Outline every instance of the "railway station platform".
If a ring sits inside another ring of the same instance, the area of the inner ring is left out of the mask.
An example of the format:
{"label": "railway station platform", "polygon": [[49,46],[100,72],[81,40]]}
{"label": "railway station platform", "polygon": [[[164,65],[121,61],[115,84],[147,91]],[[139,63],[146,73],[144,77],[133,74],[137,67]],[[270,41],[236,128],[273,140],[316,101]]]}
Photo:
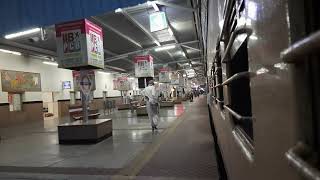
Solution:
{"label": "railway station platform", "polygon": [[20,127],[10,128],[1,128],[2,138],[0,146],[0,179],[101,179],[218,179],[218,173],[214,149],[214,143],[210,130],[208,110],[206,103],[206,96],[202,97],[196,98],[194,102],[185,102],[181,104],[177,104],[174,108],[164,108],[160,110],[161,118],[159,124],[159,131],[152,133],[147,117],[137,117],[128,110],[123,111],[119,111],[106,117],[112,117],[114,124],[112,138],[107,139],[97,144],[89,145],[58,145],[56,125],[66,120],[63,119],[56,120],[45,126],[33,125],[25,125]]}

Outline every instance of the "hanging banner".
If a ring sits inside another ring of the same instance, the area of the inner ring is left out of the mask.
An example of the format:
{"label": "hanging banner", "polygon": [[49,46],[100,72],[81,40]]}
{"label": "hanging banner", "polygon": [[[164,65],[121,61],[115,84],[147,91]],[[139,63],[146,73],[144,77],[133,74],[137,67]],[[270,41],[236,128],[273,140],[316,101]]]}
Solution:
{"label": "hanging banner", "polygon": [[136,56],[134,57],[135,69],[135,76],[138,77],[154,77],[154,73],[153,58],[151,55],[139,55],[141,56]]}
{"label": "hanging banner", "polygon": [[171,84],[174,85],[179,85],[179,73],[177,72],[172,72],[171,75]]}
{"label": "hanging banner", "polygon": [[81,19],[83,20],[74,21],[56,25],[56,36],[57,48],[58,60],[59,68],[73,69],[77,69],[85,67],[96,68],[104,68],[104,58],[103,39],[102,28],[94,24],[86,19]]}
{"label": "hanging banner", "polygon": [[159,82],[162,83],[168,83],[172,82],[170,80],[170,73],[168,68],[161,68],[159,71]]}
{"label": "hanging banner", "polygon": [[[75,91],[81,91],[81,75],[80,71],[72,71],[73,78],[74,90]],[[86,76],[89,78],[84,81],[90,81],[90,87],[91,91],[96,90],[95,79],[95,74],[93,70],[85,70]]]}

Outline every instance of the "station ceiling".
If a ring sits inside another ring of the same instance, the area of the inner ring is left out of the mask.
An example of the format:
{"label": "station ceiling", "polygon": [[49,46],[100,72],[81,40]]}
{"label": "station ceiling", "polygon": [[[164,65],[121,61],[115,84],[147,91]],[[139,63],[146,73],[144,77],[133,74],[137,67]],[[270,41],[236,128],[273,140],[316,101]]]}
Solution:
{"label": "station ceiling", "polygon": [[[117,68],[124,72],[133,73],[134,69],[132,57],[136,55],[147,54],[153,55],[156,67],[162,67],[163,64],[168,64],[172,69],[181,68],[193,68],[199,72],[203,71],[203,66],[201,56],[201,45],[199,33],[202,32],[197,29],[195,17],[195,8],[197,5],[195,0],[167,0],[165,1],[156,1],[159,9],[166,13],[167,21],[173,33],[172,36],[167,29],[151,33],[149,29],[149,15],[156,11],[151,4],[145,3],[135,6],[121,9],[122,11],[116,13],[114,10],[94,16],[86,17],[90,20],[103,28],[104,34],[105,64],[108,65],[108,69],[113,69]],[[56,43],[54,25],[44,27],[46,34],[45,40],[41,40],[39,33],[8,40],[0,39],[0,45],[14,48],[25,47],[30,47],[32,53],[49,56],[54,56],[56,49]],[[158,46],[155,40],[159,42],[161,46],[176,45],[173,49],[158,51],[155,50]]]}

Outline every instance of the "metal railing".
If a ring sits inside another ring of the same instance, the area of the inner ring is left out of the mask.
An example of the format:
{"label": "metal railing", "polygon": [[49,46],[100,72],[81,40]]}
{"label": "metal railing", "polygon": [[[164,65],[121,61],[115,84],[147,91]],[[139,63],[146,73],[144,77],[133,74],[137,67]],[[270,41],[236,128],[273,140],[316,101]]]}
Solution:
{"label": "metal railing", "polygon": [[247,34],[247,36],[250,36],[252,34],[253,30],[251,28],[245,27],[241,26],[243,27],[238,27],[231,35],[230,40],[229,40],[225,51],[222,59],[222,63],[225,63],[230,61],[232,60],[227,61],[226,58],[227,56],[230,52],[232,46],[234,42],[238,35],[243,34]]}
{"label": "metal railing", "polygon": [[232,109],[227,105],[224,105],[224,108],[233,116],[238,120],[242,121],[243,120],[253,120],[253,117],[249,116],[243,116],[238,113]]}
{"label": "metal railing", "polygon": [[239,127],[235,127],[233,131],[232,132],[234,138],[236,142],[241,149],[241,150],[244,154],[247,159],[252,163],[254,160],[254,148],[251,142],[250,141],[242,131]]}
{"label": "metal railing", "polygon": [[240,72],[235,74],[226,80],[220,85],[222,86],[227,85],[235,81],[236,80],[247,77],[248,78],[252,78],[256,76],[256,73],[252,72],[248,72],[247,71],[243,72]]}
{"label": "metal railing", "polygon": [[282,58],[284,62],[291,63],[296,63],[304,59],[304,57],[313,53],[319,53],[320,43],[320,31],[316,31],[318,32],[314,33],[307,37],[295,43],[288,48],[281,52],[281,58]]}

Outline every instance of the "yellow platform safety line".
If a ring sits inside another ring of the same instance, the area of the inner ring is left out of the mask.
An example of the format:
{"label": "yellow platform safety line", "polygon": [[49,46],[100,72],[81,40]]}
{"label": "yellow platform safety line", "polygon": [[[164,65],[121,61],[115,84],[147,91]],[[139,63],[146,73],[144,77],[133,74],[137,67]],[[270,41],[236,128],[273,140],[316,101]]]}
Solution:
{"label": "yellow platform safety line", "polygon": [[117,180],[134,179],[142,169],[150,160],[159,149],[162,143],[166,141],[169,137],[176,129],[179,125],[186,118],[182,118],[185,116],[185,112],[173,122],[172,126],[169,127],[158,137],[149,145],[133,159],[127,167],[125,167],[121,170],[115,175],[110,178],[113,180]]}

